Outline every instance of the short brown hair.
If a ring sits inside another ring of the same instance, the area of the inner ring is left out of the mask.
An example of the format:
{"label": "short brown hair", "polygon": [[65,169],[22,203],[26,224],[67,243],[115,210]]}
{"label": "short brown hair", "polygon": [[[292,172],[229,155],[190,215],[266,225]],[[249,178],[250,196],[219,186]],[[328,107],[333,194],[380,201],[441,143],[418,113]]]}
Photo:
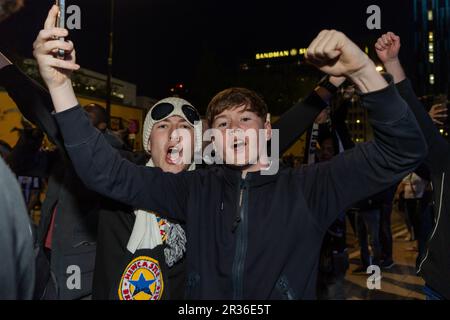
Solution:
{"label": "short brown hair", "polygon": [[268,112],[268,107],[262,98],[254,91],[244,88],[233,87],[220,92],[215,96],[213,98],[209,104],[207,109],[206,116],[209,126],[211,127],[216,116],[226,110],[245,105],[247,106],[247,110],[256,113],[265,123]]}

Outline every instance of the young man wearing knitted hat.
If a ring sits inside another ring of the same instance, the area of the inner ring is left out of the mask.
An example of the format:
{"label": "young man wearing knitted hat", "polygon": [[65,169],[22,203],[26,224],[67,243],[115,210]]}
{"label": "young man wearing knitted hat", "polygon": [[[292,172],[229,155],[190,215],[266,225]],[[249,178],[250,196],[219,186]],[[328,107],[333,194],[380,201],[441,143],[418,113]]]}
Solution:
{"label": "young man wearing knitted hat", "polygon": [[[186,249],[186,237],[184,228],[178,221],[165,219],[159,216],[156,211],[135,209],[134,216],[125,214],[117,215],[104,215],[99,231],[99,235],[94,283],[94,299],[149,300],[174,299],[178,300],[183,298],[186,276],[186,269],[184,256]],[[191,171],[195,169],[195,164],[189,159],[184,162],[183,157],[185,151],[201,149],[201,141],[202,129],[199,115],[194,107],[188,102],[179,98],[168,98],[158,102],[151,108],[146,117],[143,130],[143,145],[145,150],[151,157],[147,164],[148,167],[160,168],[163,172],[178,173],[186,170]],[[109,274],[103,274],[107,269]],[[199,143],[194,145],[194,140]]]}

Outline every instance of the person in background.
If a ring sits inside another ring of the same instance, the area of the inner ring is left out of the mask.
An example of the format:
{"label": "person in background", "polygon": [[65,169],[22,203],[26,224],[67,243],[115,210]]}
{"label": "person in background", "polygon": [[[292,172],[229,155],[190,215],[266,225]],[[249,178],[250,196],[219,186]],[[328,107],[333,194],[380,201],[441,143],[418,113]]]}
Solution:
{"label": "person in background", "polygon": [[450,181],[449,177],[450,171],[450,144],[441,134],[430,116],[415,94],[410,81],[407,77],[399,59],[399,54],[401,45],[400,37],[389,31],[377,40],[375,47],[378,56],[388,72],[393,76],[398,91],[413,112],[427,141],[428,149],[428,154],[423,164],[429,169],[433,190],[433,195],[435,215],[435,224],[427,243],[426,252],[418,267],[418,274],[424,278],[425,282],[424,292],[428,300],[439,300],[450,299],[450,256],[447,251],[450,246],[450,238],[448,230],[450,230],[450,200],[449,193]]}
{"label": "person in background", "polygon": [[[327,230],[323,241],[320,255],[317,288],[317,295],[319,300],[346,300],[344,287],[345,275],[349,265],[348,252],[346,242],[346,231],[345,210],[339,216]],[[317,156],[318,163],[323,163],[329,161],[338,154],[340,142],[339,138],[336,132],[331,132],[326,128],[322,127],[319,134]]]}
{"label": "person in background", "polygon": [[429,182],[422,178],[414,172],[407,175],[403,180],[399,188],[404,191],[405,205],[405,210],[412,227],[411,231],[412,235],[411,238],[416,242],[419,235],[420,225],[420,220],[422,205],[422,199],[424,196],[427,186]]}
{"label": "person in background", "polygon": [[397,185],[393,185],[392,187],[383,192],[382,199],[380,215],[380,236],[379,234],[381,249],[381,268],[386,269],[391,269],[395,264],[393,257],[393,242],[391,222],[392,213],[394,197],[397,189]]}
{"label": "person in background", "polygon": [[[352,272],[356,274],[361,273],[366,274],[368,267],[372,265],[380,266],[382,254],[380,239],[380,222],[381,210],[383,203],[384,192],[381,192],[357,203],[354,207],[357,208],[357,232],[360,249],[360,257],[361,265]],[[369,249],[369,244],[372,251],[371,253]]]}
{"label": "person in background", "polygon": [[48,171],[51,164],[51,158],[50,153],[44,152],[41,149],[44,137],[43,133],[40,129],[35,128],[23,121],[23,129],[15,129],[19,134],[19,139],[6,160],[12,171],[16,174],[19,184],[21,187],[28,211],[31,215],[32,210],[40,203],[40,194],[44,183],[44,179],[48,178]]}
{"label": "person in background", "polygon": [[[98,130],[104,134],[108,142],[115,148],[119,150],[123,150],[130,151],[127,147],[124,141],[116,134],[108,128],[109,119],[109,115],[107,113],[105,108],[98,104],[94,103],[90,103],[83,107],[87,113],[92,123]],[[131,156],[131,154],[125,153]]]}

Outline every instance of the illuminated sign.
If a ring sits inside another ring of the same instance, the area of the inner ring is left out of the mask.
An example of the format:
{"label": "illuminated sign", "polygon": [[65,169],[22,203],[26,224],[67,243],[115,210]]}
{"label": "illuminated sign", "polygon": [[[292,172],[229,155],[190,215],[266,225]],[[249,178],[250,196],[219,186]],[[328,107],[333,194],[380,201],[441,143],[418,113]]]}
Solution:
{"label": "illuminated sign", "polygon": [[294,57],[299,55],[303,55],[307,52],[307,48],[302,48],[298,49],[294,48],[295,49],[287,50],[277,51],[262,53],[257,53],[255,57],[257,61],[258,60],[272,59],[279,58]]}

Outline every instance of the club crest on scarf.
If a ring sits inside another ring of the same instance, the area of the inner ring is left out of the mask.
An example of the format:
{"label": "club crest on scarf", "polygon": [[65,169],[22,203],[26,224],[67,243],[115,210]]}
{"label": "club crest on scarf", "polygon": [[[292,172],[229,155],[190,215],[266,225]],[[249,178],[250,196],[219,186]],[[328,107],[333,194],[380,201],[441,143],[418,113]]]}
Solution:
{"label": "club crest on scarf", "polygon": [[163,278],[158,261],[149,257],[141,256],[130,262],[123,274],[119,286],[118,293],[120,300],[160,300],[163,293]]}

